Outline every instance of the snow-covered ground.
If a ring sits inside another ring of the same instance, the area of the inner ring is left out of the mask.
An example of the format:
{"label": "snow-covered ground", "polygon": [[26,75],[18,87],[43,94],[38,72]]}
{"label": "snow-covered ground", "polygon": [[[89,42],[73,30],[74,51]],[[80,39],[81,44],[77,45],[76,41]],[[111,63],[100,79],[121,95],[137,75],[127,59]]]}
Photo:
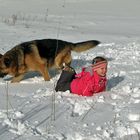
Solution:
{"label": "snow-covered ground", "polygon": [[82,97],[74,95],[68,92],[55,92],[54,88],[60,74],[53,70],[51,71],[52,79],[48,82],[44,82],[43,78],[36,73],[31,73],[26,76],[28,77],[19,83],[12,84],[4,78],[5,79],[0,78],[0,140],[140,140],[140,26],[139,28],[140,20],[140,0],[54,0],[0,0],[0,53],[4,53],[19,43],[35,39],[48,38],[56,38],[69,41],[76,42],[93,39],[98,40],[102,42],[99,46],[94,49],[78,54],[73,52],[73,59],[72,66],[79,72],[82,66],[87,66],[95,56],[101,55],[107,58],[109,62],[108,69],[108,84],[107,91],[93,96],[94,97]]}

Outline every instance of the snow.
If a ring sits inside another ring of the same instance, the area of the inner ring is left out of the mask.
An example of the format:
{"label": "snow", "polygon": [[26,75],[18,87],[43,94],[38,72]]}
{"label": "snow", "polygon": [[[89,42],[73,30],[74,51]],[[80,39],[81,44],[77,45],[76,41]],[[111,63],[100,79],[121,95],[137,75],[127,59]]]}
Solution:
{"label": "snow", "polygon": [[138,0],[85,0],[57,0],[52,1],[46,0],[12,0],[0,0],[0,53],[4,53],[19,43],[35,39],[48,38],[56,38],[73,42],[76,42],[93,39],[103,42],[97,47],[88,51],[80,53],[72,53],[73,59],[72,66],[77,70],[75,71],[80,72],[82,66],[88,66],[91,62],[92,58],[99,55],[106,57],[109,61],[107,74],[108,82],[107,91],[97,94],[92,97],[83,97],[71,94],[69,91],[63,92],[55,92],[54,88],[61,72],[51,71],[52,80],[46,83],[38,73],[29,73],[24,80],[19,83],[10,83],[8,75],[5,79],[0,78],[0,139],[3,140],[140,140],[140,77],[139,79],[140,72],[140,30],[139,26],[140,20],[140,7],[139,9],[140,1]]}

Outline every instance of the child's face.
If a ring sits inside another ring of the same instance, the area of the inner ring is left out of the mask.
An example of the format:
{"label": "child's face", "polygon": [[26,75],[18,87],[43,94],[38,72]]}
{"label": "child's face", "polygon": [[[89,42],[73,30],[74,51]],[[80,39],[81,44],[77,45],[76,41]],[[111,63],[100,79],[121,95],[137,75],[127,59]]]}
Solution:
{"label": "child's face", "polygon": [[103,77],[106,76],[107,70],[107,64],[103,66],[98,68],[97,70],[96,68],[96,71],[98,75]]}

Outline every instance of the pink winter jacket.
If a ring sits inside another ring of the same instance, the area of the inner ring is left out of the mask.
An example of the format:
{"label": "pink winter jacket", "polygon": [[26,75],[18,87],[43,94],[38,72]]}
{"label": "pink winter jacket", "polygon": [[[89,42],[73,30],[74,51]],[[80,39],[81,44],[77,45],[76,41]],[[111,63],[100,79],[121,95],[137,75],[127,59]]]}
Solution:
{"label": "pink winter jacket", "polygon": [[92,67],[86,67],[88,68],[83,68],[81,73],[75,75],[75,79],[72,81],[70,86],[71,90],[72,93],[84,96],[91,96],[96,93],[100,92],[105,91],[106,87],[107,80],[106,77],[102,77],[98,75],[95,71],[94,72]]}

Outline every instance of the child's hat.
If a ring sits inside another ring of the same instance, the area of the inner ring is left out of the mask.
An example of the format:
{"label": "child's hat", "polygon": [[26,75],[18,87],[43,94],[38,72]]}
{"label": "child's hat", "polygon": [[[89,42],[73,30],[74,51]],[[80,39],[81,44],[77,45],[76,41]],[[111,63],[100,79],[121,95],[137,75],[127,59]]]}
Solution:
{"label": "child's hat", "polygon": [[100,68],[108,66],[107,65],[107,61],[106,60],[100,61],[99,62],[95,60],[92,61],[92,67],[95,69],[93,70]]}
{"label": "child's hat", "polygon": [[92,61],[92,66],[95,70],[96,69],[103,67],[106,67],[107,65],[107,61],[104,57],[99,56],[95,57]]}

